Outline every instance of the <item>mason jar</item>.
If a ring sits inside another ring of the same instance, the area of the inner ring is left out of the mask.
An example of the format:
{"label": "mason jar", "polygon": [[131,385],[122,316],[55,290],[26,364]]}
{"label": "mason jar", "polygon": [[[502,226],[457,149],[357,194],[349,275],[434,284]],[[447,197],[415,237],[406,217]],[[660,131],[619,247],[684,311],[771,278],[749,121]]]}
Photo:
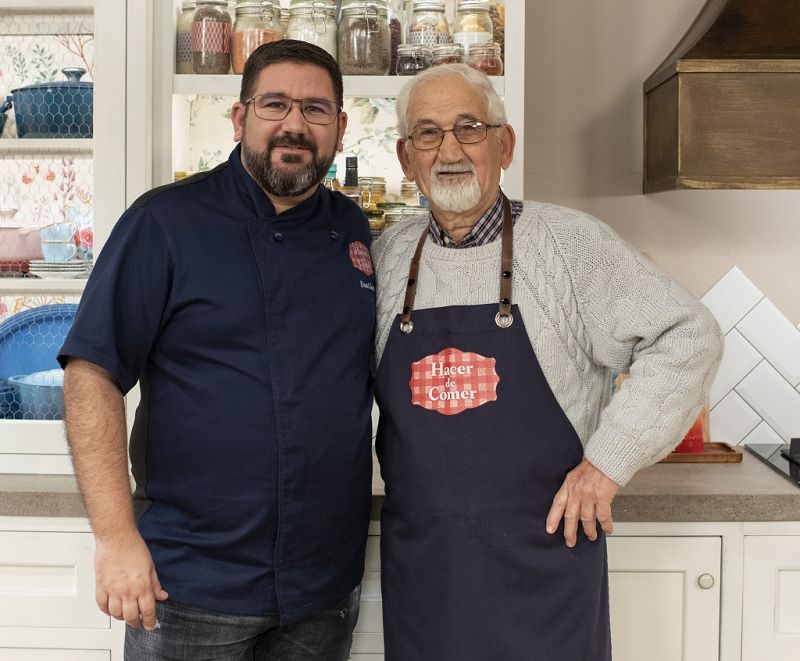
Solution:
{"label": "mason jar", "polygon": [[245,63],[250,54],[261,45],[282,38],[282,31],[274,25],[272,1],[257,1],[241,2],[236,6],[236,17],[234,25],[231,51],[232,68],[234,75],[243,73]]}
{"label": "mason jar", "polygon": [[459,43],[452,43],[450,44],[442,44],[433,48],[431,54],[431,66],[443,64],[448,64],[461,63],[463,60],[463,49]]}
{"label": "mason jar", "polygon": [[430,57],[428,51],[422,45],[406,44],[401,44],[398,48],[397,63],[395,72],[397,76],[409,76],[414,75],[426,69],[430,66]]}
{"label": "mason jar", "polygon": [[376,176],[366,176],[358,178],[358,183],[361,195],[361,208],[369,213],[376,212],[384,206],[386,202],[386,183],[384,177]]}
{"label": "mason jar", "polygon": [[445,8],[443,0],[414,1],[407,33],[407,43],[422,45],[429,49],[437,45],[451,42],[449,27],[445,13]]}
{"label": "mason jar", "polygon": [[286,31],[287,38],[308,42],[318,45],[326,51],[335,59],[337,58],[337,27],[335,19],[335,7],[325,2],[293,2],[289,9],[289,18]]}
{"label": "mason jar", "polygon": [[493,25],[490,14],[489,2],[485,0],[459,0],[456,7],[456,17],[453,34],[453,41],[461,44],[464,52],[464,63],[468,58],[471,45],[491,44],[494,42],[493,35]]}
{"label": "mason jar", "polygon": [[177,21],[176,30],[176,74],[192,74],[192,56],[191,37],[193,17],[196,6],[195,0],[183,0],[181,13]]}
{"label": "mason jar", "polygon": [[469,66],[482,72],[489,76],[498,76],[503,74],[503,64],[500,44],[487,44],[473,45],[470,49],[467,61]]}
{"label": "mason jar", "polygon": [[343,75],[388,75],[391,59],[391,39],[386,2],[357,2],[345,0],[341,13],[338,40],[338,52],[340,69]]}
{"label": "mason jar", "polygon": [[230,68],[231,52],[231,18],[227,8],[227,0],[197,0],[196,7],[193,16],[191,40],[192,56],[192,71],[196,74],[227,74]]}

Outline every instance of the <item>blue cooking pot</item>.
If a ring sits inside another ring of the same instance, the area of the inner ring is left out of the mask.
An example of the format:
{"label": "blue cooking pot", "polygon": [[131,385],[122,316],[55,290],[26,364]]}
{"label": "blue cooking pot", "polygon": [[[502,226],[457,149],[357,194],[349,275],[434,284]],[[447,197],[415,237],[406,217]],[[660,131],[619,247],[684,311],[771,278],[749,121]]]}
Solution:
{"label": "blue cooking pot", "polygon": [[93,82],[81,82],[80,78],[86,71],[81,68],[66,68],[61,70],[68,80],[39,83],[12,90],[0,109],[0,134],[6,119],[5,113],[13,106],[17,125],[17,134],[19,138],[91,138],[93,134]]}

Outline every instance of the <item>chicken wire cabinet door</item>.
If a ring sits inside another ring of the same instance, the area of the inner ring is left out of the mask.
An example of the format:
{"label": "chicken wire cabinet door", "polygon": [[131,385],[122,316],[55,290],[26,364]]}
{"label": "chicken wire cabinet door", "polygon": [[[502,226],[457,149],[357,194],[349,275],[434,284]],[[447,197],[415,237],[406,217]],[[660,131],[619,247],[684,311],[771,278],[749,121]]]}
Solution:
{"label": "chicken wire cabinet door", "polygon": [[608,537],[608,554],[612,647],[615,661],[713,661],[719,658],[721,551],[721,537],[627,537]]}

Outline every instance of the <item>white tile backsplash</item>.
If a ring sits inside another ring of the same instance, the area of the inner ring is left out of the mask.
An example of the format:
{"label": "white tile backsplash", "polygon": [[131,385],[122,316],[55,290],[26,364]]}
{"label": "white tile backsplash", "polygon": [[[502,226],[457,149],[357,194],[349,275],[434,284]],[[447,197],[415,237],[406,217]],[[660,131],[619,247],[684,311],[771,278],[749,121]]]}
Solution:
{"label": "white tile backsplash", "polygon": [[753,345],[748,342],[737,330],[733,328],[725,337],[724,355],[719,370],[710,390],[709,403],[711,407],[716,406],[763,358]]}
{"label": "white tile backsplash", "polygon": [[745,379],[736,386],[735,391],[784,439],[800,436],[800,395],[783,377],[776,369],[764,361],[757,366]]}
{"label": "white tile backsplash", "polygon": [[746,442],[776,443],[800,435],[800,324],[796,328],[739,268],[733,267],[701,299],[713,313],[725,333],[725,351],[719,371],[710,389],[709,400],[711,408],[711,440],[733,443]]}
{"label": "white tile backsplash", "polygon": [[789,382],[793,386],[800,384],[800,332],[780,311],[771,301],[765,298],[735,327]]}
{"label": "white tile backsplash", "polygon": [[712,432],[712,440],[716,442],[723,442],[733,445],[737,444],[759,425],[762,421],[758,413],[751,408],[744,399],[733,390],[710,411],[710,428]]}
{"label": "white tile backsplash", "polygon": [[711,311],[719,323],[724,333],[728,333],[737,323],[749,313],[764,296],[762,292],[744,275],[741,270],[734,266],[700,299]]}
{"label": "white tile backsplash", "polygon": [[762,421],[752,432],[745,437],[741,444],[749,444],[758,443],[772,444],[784,442],[782,438],[766,423]]}

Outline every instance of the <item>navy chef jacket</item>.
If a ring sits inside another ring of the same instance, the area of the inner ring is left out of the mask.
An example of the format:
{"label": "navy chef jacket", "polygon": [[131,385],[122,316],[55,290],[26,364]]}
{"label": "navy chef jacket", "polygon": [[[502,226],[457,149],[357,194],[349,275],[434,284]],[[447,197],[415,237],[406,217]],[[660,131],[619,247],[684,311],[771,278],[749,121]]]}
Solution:
{"label": "navy chef jacket", "polygon": [[309,199],[277,216],[271,202],[241,165],[238,145],[224,165],[177,183],[157,188],[140,197],[117,222],[87,284],[75,322],[58,357],[63,366],[67,357],[82,358],[111,372],[124,394],[139,380],[142,399],[135,418],[130,449],[136,488],[135,503],[139,529],[152,554],[161,583],[175,601],[227,613],[280,616],[281,623],[293,622],[342,600],[362,578],[370,506],[372,389],[369,363],[375,316],[375,279],[369,255],[370,232],[364,215],[350,200],[321,186]]}

